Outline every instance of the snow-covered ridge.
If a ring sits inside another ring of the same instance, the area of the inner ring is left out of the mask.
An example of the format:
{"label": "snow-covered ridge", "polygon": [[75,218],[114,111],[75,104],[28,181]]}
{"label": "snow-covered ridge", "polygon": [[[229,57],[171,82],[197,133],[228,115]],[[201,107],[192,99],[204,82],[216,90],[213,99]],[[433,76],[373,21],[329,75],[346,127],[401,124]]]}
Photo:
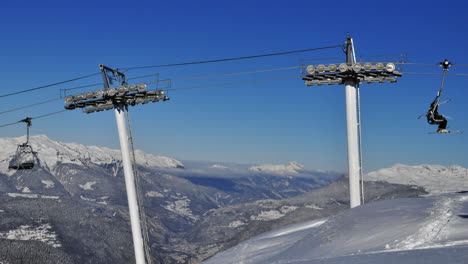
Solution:
{"label": "snow-covered ridge", "polygon": [[444,193],[448,193],[468,190],[468,169],[455,165],[447,167],[439,165],[432,165],[424,164],[416,166],[410,166],[401,164],[397,164],[392,167],[378,170],[367,174],[364,179],[368,181],[386,181],[390,183],[413,185],[417,185],[423,187],[428,192],[432,194]]}
{"label": "snow-covered ridge", "polygon": [[282,175],[299,174],[303,169],[304,171],[304,167],[302,164],[295,162],[290,162],[290,163],[283,165],[276,165],[268,164],[250,167],[249,170],[255,172],[269,173],[273,174]]}
{"label": "snow-covered ridge", "polygon": [[[90,146],[74,143],[65,143],[52,140],[44,135],[30,136],[29,143],[37,154],[42,165],[47,167],[52,170],[58,163],[65,163],[83,165],[90,163],[101,165],[117,163],[121,163],[121,155],[120,150],[112,149],[104,147]],[[167,157],[148,154],[136,149],[135,153],[137,163],[146,167],[165,168],[175,168],[184,166],[181,162],[175,159]],[[25,142],[25,136],[16,138],[0,138],[0,149],[3,149],[0,153],[0,172],[8,173],[8,164],[15,153],[17,146]]]}

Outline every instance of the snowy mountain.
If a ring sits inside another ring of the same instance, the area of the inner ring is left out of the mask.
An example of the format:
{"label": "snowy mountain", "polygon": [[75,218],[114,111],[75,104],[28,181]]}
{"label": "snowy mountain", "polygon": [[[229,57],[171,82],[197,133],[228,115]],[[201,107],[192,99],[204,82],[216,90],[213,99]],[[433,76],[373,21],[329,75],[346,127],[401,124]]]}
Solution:
{"label": "snowy mountain", "polygon": [[[44,135],[30,136],[29,143],[37,154],[42,166],[47,167],[52,173],[58,164],[72,164],[81,166],[85,166],[91,163],[102,165],[111,164],[121,162],[121,155],[120,150],[111,149],[104,147],[90,146],[74,143],[65,143],[54,141]],[[135,155],[138,164],[150,168],[183,168],[183,164],[179,161],[172,158],[147,154],[139,150],[135,150]],[[9,162],[15,154],[17,146],[25,142],[26,137],[19,137],[17,138],[0,138],[0,148],[3,150],[0,153],[0,173],[11,175],[15,170],[8,170],[8,166]]]}
{"label": "snowy mountain", "polygon": [[275,174],[282,175],[296,175],[300,173],[300,172],[304,170],[304,166],[303,165],[296,162],[291,162],[285,165],[275,165],[269,164],[257,166],[253,166],[248,169],[251,171],[265,173]]}
{"label": "snowy mountain", "polygon": [[392,167],[378,170],[367,174],[364,179],[367,181],[386,181],[390,183],[413,185],[417,185],[422,187],[431,194],[446,193],[462,191],[468,190],[468,169],[455,165],[448,167],[437,165],[430,165],[426,164],[415,166],[410,166],[401,164],[397,164]]}
{"label": "snowy mountain", "polygon": [[[132,253],[128,221],[127,203],[120,151],[107,148],[55,141],[42,135],[30,137],[30,143],[37,154],[36,164],[32,170],[8,170],[8,164],[15,153],[17,145],[22,144],[26,138],[0,138],[0,146],[3,150],[0,154],[0,263],[11,261],[11,252],[31,252],[23,255],[23,264],[38,256],[36,252],[47,252],[47,256],[41,256],[41,263],[108,263],[105,259],[112,259],[112,263],[128,263]],[[341,174],[332,172],[327,173],[303,170],[300,174],[282,175],[248,170],[252,165],[211,162],[181,162],[172,158],[152,155],[137,151],[138,174],[140,178],[140,190],[144,198],[145,210],[150,228],[149,233],[156,262],[167,263],[188,263],[208,257],[220,250],[224,244],[236,239],[232,236],[226,236],[222,243],[212,243],[211,239],[196,236],[202,225],[210,225],[209,212],[229,206],[253,202],[263,199],[281,199],[290,198],[330,184]],[[234,225],[219,228],[216,233],[230,232],[232,235],[243,231]],[[280,219],[293,211],[284,209]],[[258,218],[257,222],[269,222],[270,218]],[[251,214],[256,215],[262,214],[254,208]],[[93,248],[103,249],[94,253]],[[112,230],[119,226],[119,232]]]}
{"label": "snowy mountain", "polygon": [[322,264],[335,263],[465,263],[468,255],[468,194],[464,193],[440,195],[424,198],[413,198],[389,200],[367,204],[353,209],[347,210],[330,217],[306,222],[290,226],[257,236],[211,258],[203,263],[210,264],[220,263],[227,264],[247,264],[318,263]]}
{"label": "snowy mountain", "polygon": [[[340,173],[306,169],[296,162],[283,165],[255,165],[202,161],[183,161],[147,154],[137,151],[138,175],[146,213],[153,260],[157,263],[196,263],[253,236],[295,223],[329,217],[349,207],[347,180]],[[0,153],[0,262],[10,263],[13,256],[21,255],[23,264],[40,257],[39,263],[110,263],[128,263],[132,258],[132,250],[125,185],[119,151],[106,148],[54,141],[44,136],[34,136],[29,140],[38,157],[36,166],[31,170],[7,170],[8,163],[18,144],[23,143],[24,138],[0,138],[0,146],[5,150]],[[384,182],[366,182],[366,200],[371,201],[404,197],[416,197],[427,193],[421,188]]]}

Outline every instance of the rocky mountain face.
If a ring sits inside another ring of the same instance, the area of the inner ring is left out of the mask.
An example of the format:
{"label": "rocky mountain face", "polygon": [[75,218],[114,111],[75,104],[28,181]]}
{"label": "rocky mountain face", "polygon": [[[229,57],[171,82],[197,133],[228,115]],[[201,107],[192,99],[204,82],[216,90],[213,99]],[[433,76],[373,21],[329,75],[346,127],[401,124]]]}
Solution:
{"label": "rocky mountain face", "polygon": [[[326,216],[348,207],[347,184],[343,179],[331,184],[343,175],[332,172],[308,171],[300,164],[294,162],[284,165],[243,165],[223,163],[179,161],[172,158],[151,155],[136,150],[136,158],[140,183],[140,191],[144,200],[153,263],[196,263],[226,248],[261,232],[302,220]],[[30,144],[36,153],[35,166],[32,170],[9,170],[8,165],[15,153],[17,145],[23,143],[24,138],[0,138],[0,241],[0,263],[133,263],[133,251],[124,180],[119,151],[106,148],[70,143],[57,142],[41,135],[31,137]],[[377,182],[369,183],[368,199],[372,200],[399,197],[416,196],[426,192],[420,188]],[[32,258],[38,262],[29,262]]]}

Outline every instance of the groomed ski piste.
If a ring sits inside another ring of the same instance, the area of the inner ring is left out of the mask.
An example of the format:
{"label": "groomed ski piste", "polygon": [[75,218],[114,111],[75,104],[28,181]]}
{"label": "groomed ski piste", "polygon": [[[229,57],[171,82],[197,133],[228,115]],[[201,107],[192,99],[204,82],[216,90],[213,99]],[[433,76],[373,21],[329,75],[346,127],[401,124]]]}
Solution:
{"label": "groomed ski piste", "polygon": [[219,263],[230,264],[273,264],[294,263],[329,264],[406,263],[468,263],[468,193],[461,193],[442,194],[421,198],[412,198],[389,200],[366,204],[362,206],[347,210],[326,219],[321,219],[293,225],[252,238],[232,248],[218,254],[202,263],[209,264]]}

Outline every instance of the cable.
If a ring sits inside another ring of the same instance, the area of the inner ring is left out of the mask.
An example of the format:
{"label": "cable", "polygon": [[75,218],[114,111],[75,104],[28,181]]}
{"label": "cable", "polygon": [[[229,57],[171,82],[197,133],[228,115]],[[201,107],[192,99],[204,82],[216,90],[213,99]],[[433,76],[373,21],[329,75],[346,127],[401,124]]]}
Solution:
{"label": "cable", "polygon": [[333,57],[329,58],[322,58],[306,59],[301,59],[301,61],[309,61],[324,60],[329,60],[340,59],[344,60],[347,58],[343,57]]}
{"label": "cable", "polygon": [[[437,64],[431,63],[418,63],[402,62],[398,62],[394,64],[402,64],[413,65],[417,65],[434,66],[440,66],[440,64],[436,63]],[[468,64],[452,64],[452,66],[468,66]]]}
{"label": "cable", "polygon": [[183,81],[199,79],[211,78],[220,77],[231,76],[248,74],[259,73],[284,70],[303,68],[306,66],[294,66],[292,67],[278,68],[274,69],[260,70],[248,72],[241,72],[224,74],[214,75],[201,76],[185,78],[177,79],[162,80],[161,82],[164,81]]}
{"label": "cable", "polygon": [[39,116],[33,117],[30,119],[37,119],[45,117],[56,114],[68,111],[69,110],[61,110],[59,111],[53,112],[46,114],[41,115]]}
{"label": "cable", "polygon": [[[59,111],[53,112],[30,118],[31,120],[34,119],[38,119],[52,115],[53,115],[67,111],[69,110],[61,110]],[[23,122],[22,120],[15,122],[2,125],[0,125],[0,129],[2,127],[4,127],[12,125]]]}
{"label": "cable", "polygon": [[60,89],[65,92],[70,90],[74,90],[84,88],[98,86],[102,85],[102,86],[105,84],[101,83],[94,83],[96,84],[92,84],[80,86],[70,88],[66,88]]}
{"label": "cable", "polygon": [[159,74],[160,73],[157,73],[153,74],[140,76],[129,78],[128,77],[127,82],[128,80],[139,79],[149,77],[158,76]]}
{"label": "cable", "polygon": [[[208,75],[192,77],[187,78],[171,79],[166,79],[158,81],[152,82],[148,82],[145,84],[148,84],[164,82],[183,81],[199,79],[211,78],[220,77],[231,76],[247,74],[259,73],[275,71],[287,70],[292,69],[303,68],[306,66],[291,66],[293,67],[288,67],[271,69],[261,70],[246,72],[240,72],[223,74],[215,75]],[[145,75],[128,78],[127,80],[139,79],[148,77],[159,76],[159,72],[154,74]],[[67,91],[69,90],[81,88],[98,85],[96,84],[93,85],[76,87],[72,88],[64,89],[61,89]]]}
{"label": "cable", "polygon": [[35,106],[44,104],[60,100],[63,98],[59,97],[61,98],[57,98],[41,102],[29,105],[24,106],[17,108],[13,108],[15,109],[8,110],[1,112],[0,111],[0,115],[2,115],[8,113],[13,112],[24,109],[29,108]]}
{"label": "cable", "polygon": [[0,125],[0,128],[3,127],[9,126],[15,124],[19,123],[22,121],[19,121],[15,122],[2,125]]}
{"label": "cable", "polygon": [[[258,73],[286,70],[299,68],[303,68],[305,66],[294,66],[290,67],[271,69],[262,70],[247,72],[242,72],[223,74],[216,75],[200,76],[193,77],[187,78],[174,79],[155,81],[157,82],[150,82],[146,84],[155,83],[167,82],[178,81],[182,81],[199,79],[231,76]],[[0,112],[0,115],[13,112],[32,107],[53,102],[63,99],[63,97],[53,99],[49,100],[28,105]],[[98,84],[93,84],[63,89],[61,90],[67,91],[71,90],[100,85],[103,83]],[[151,76],[156,76],[159,74],[152,74],[150,75],[139,76],[131,78],[132,79],[141,78]]]}
{"label": "cable", "polygon": [[398,62],[395,64],[399,64],[414,65],[418,65],[433,66],[439,66],[439,64],[429,63],[416,63],[402,62]]}
{"label": "cable", "polygon": [[216,87],[233,85],[242,84],[252,83],[269,81],[280,80],[290,79],[295,78],[299,78],[296,76],[291,76],[289,77],[284,77],[265,79],[260,79],[249,81],[238,82],[226,83],[210,85],[206,85],[190,87],[179,88],[175,88],[167,89],[170,91],[186,90],[195,89],[205,88]]}
{"label": "cable", "polygon": [[1,98],[7,97],[15,95],[32,91],[46,88],[74,81],[79,80],[97,75],[102,73],[96,73],[94,74],[87,75],[80,77],[79,77],[72,79],[55,83],[50,84],[33,88],[20,91],[2,95],[0,95],[0,99]]}
{"label": "cable", "polygon": [[316,48],[300,50],[283,52],[266,54],[247,56],[241,57],[227,58],[211,60],[201,61],[188,62],[171,64],[167,64],[148,66],[142,66],[125,68],[121,68],[121,69],[126,70],[142,69],[151,68],[170,67],[177,66],[189,65],[220,62],[248,59],[263,57],[282,55],[288,54],[299,53],[310,51],[328,49],[340,47],[343,45],[334,45],[336,46],[331,46]]}
{"label": "cable", "polygon": [[[441,75],[444,73],[426,73],[410,72],[402,72],[402,74],[412,74],[419,75],[417,74],[422,75]],[[454,74],[456,73],[448,73],[445,75],[464,76],[468,76],[468,73],[464,74],[466,73]]]}
{"label": "cable", "polygon": [[224,74],[214,75],[199,76],[186,78],[172,79],[166,79],[154,82],[148,82],[145,84],[152,84],[164,82],[184,81],[191,80],[200,79],[211,78],[220,77],[231,76],[247,74],[258,73],[269,72],[274,71],[287,70],[292,69],[303,68],[306,66],[292,66],[294,67],[289,67],[272,69],[262,70],[247,72],[241,72]]}
{"label": "cable", "polygon": [[[258,73],[277,71],[293,69],[303,68],[306,66],[293,66],[289,67],[270,69],[245,72],[229,73],[225,74],[213,75],[199,76],[186,78],[172,79],[161,80],[154,82],[148,82],[145,84],[159,83],[163,82],[184,81],[190,80],[211,78],[240,75]],[[231,85],[240,84],[273,80],[276,79],[267,79],[263,80],[259,80],[243,82],[229,83],[222,84],[216,85],[210,85],[194,87],[180,88],[170,88],[167,90],[181,90],[201,88],[210,87]],[[32,107],[57,101],[63,98],[61,97],[37,103],[16,108],[0,112],[0,115]],[[406,72],[402,72],[402,74],[425,75],[440,75],[443,73],[428,73]],[[103,84],[101,83],[97,84],[93,84],[64,89],[65,91],[95,86]],[[127,80],[141,78],[152,76],[156,76],[159,74],[153,74],[149,75],[138,76]],[[451,75],[468,76],[468,74],[463,74],[447,73],[447,75]]]}

